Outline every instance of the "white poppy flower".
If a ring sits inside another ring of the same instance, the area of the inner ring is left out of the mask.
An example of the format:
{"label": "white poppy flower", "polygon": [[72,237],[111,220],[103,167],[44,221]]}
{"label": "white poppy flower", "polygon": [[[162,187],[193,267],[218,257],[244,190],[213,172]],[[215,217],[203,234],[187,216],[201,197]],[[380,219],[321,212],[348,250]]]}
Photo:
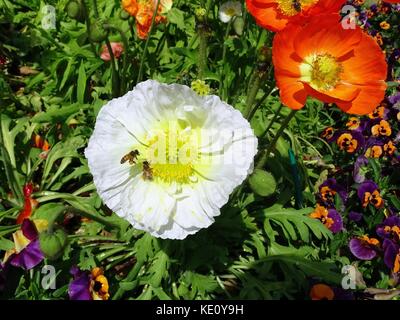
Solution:
{"label": "white poppy flower", "polygon": [[187,86],[175,84],[171,85],[161,84],[151,79],[139,84],[131,91],[122,97],[112,100],[102,108],[98,115],[94,131],[85,153],[98,193],[108,207],[121,217],[127,219],[135,228],[147,231],[157,237],[175,239],[181,239],[211,225],[220,213],[220,209],[227,201],[234,188],[241,184],[253,169],[253,160],[257,150],[257,140],[249,124],[243,117],[241,113],[222,101],[216,96],[200,96]]}
{"label": "white poppy flower", "polygon": [[224,23],[228,23],[233,17],[238,16],[242,16],[242,5],[240,2],[236,1],[229,1],[222,4],[219,11],[219,19]]}

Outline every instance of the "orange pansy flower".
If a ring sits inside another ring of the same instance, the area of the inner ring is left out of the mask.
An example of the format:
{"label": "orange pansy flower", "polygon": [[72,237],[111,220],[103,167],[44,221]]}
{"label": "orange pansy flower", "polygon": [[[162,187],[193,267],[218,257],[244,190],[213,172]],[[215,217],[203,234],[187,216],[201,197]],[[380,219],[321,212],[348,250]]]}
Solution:
{"label": "orange pansy flower", "polygon": [[329,14],[309,18],[306,25],[289,24],[286,29],[275,36],[273,43],[273,60],[277,85],[280,90],[280,96],[283,104],[293,109],[300,109],[305,105],[307,97],[311,96],[327,103],[334,103],[344,111],[348,113],[362,115],[367,114],[374,110],[384,98],[386,87],[387,64],[383,52],[370,36],[366,34],[358,27],[354,29],[344,29],[340,22],[340,16],[336,14]]}
{"label": "orange pansy flower", "polygon": [[339,10],[345,2],[345,0],[246,0],[247,9],[254,17],[258,25],[269,30],[276,32],[284,29],[289,22],[301,22],[302,19],[307,16],[314,16],[320,14],[338,12]]}
{"label": "orange pansy flower", "polygon": [[379,122],[380,123],[373,126],[372,125],[371,132],[373,136],[391,136],[392,132],[391,126],[390,126],[389,122],[385,120],[382,120]]}

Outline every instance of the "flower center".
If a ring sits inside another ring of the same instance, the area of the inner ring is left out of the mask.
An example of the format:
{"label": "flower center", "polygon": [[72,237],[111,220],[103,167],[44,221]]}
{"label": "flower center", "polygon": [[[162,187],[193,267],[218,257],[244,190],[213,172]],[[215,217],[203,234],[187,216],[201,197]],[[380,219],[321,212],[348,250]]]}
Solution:
{"label": "flower center", "polygon": [[[160,180],[167,183],[176,182],[182,184],[193,182],[196,180],[194,166],[194,164],[198,158],[198,152],[194,138],[195,135],[189,131],[169,128],[158,132],[149,139],[147,155],[148,166],[147,170],[151,170],[151,178]],[[144,170],[146,170],[146,166],[144,166]]]}
{"label": "flower center", "polygon": [[278,8],[281,13],[287,16],[293,16],[310,7],[316,4],[319,0],[277,0],[276,3],[277,1]]}
{"label": "flower center", "polygon": [[226,13],[227,15],[232,17],[236,15],[236,12],[234,8],[230,7],[231,8],[227,8]]}
{"label": "flower center", "polygon": [[321,90],[329,90],[334,88],[340,80],[340,74],[342,73],[343,69],[342,65],[332,56],[329,54],[313,54],[305,59],[303,63],[301,64],[300,69],[303,81],[308,82],[314,89]]}

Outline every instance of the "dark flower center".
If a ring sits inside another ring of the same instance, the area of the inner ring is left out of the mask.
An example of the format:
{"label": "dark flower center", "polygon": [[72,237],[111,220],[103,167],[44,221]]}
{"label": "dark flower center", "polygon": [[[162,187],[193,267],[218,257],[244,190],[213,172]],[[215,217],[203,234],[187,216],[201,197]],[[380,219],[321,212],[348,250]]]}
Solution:
{"label": "dark flower center", "polygon": [[93,290],[97,292],[101,290],[102,286],[102,283],[98,281],[95,281],[94,285],[93,286]]}

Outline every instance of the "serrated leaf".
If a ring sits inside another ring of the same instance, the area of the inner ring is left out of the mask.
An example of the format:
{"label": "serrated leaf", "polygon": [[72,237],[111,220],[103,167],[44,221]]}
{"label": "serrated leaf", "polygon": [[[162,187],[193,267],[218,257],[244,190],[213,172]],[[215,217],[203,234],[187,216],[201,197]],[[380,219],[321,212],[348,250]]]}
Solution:
{"label": "serrated leaf", "polygon": [[[286,237],[291,240],[295,241],[298,239],[297,234],[299,234],[301,239],[305,242],[310,241],[310,231],[319,239],[323,238],[328,239],[332,237],[331,231],[324,226],[319,220],[311,218],[307,215],[313,211],[312,207],[300,210],[292,209],[286,209],[277,204],[272,207],[262,210],[263,217],[280,226]],[[264,224],[265,230],[267,234],[271,234],[272,225],[270,224]]]}

